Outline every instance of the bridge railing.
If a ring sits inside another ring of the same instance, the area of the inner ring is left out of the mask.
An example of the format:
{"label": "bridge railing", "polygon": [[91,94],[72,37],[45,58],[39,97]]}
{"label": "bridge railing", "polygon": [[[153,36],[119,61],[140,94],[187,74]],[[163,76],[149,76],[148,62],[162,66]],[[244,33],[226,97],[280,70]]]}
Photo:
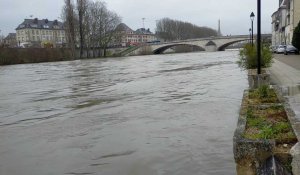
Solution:
{"label": "bridge railing", "polygon": [[[199,38],[183,40],[178,40],[166,42],[155,43],[151,44],[151,43],[147,45],[157,45],[170,44],[174,43],[189,42],[197,41],[208,40],[226,39],[245,38],[249,38],[249,35],[231,35],[229,36],[223,36],[219,37],[221,36],[213,37],[213,36],[211,37]],[[272,34],[262,34],[262,35],[263,38],[270,37],[271,39],[272,35]],[[253,36],[256,37],[256,35]]]}

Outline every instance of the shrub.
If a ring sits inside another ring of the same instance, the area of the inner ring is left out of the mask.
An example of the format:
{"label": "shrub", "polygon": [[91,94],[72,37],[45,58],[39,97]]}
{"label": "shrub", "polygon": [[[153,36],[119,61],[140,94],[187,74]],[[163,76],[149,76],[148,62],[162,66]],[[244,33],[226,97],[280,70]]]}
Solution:
{"label": "shrub", "polygon": [[292,42],[293,46],[294,46],[298,49],[300,50],[300,20],[298,24],[298,25],[295,29],[293,35]]}
{"label": "shrub", "polygon": [[[257,47],[250,44],[246,44],[243,49],[240,50],[238,64],[241,68],[248,69],[256,69],[257,67]],[[272,59],[273,59],[272,53],[267,46],[263,46],[262,48],[262,52],[261,67],[264,68],[270,67],[272,63]]]}
{"label": "shrub", "polygon": [[269,85],[263,85],[258,88],[259,96],[261,99],[269,97],[269,93],[270,89],[268,86]]}

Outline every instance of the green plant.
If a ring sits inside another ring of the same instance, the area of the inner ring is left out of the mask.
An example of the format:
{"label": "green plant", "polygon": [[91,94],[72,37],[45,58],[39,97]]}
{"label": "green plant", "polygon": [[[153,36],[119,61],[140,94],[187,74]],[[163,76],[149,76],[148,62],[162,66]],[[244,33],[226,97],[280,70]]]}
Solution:
{"label": "green plant", "polygon": [[250,127],[254,127],[258,129],[260,129],[265,126],[266,122],[265,121],[262,117],[256,117],[254,118],[250,118],[246,119],[248,120],[247,126]]}
{"label": "green plant", "polygon": [[275,90],[271,88],[267,85],[263,85],[258,88],[249,90],[248,98],[248,103],[255,105],[263,103],[278,103],[280,102],[277,97]]}
{"label": "green plant", "polygon": [[300,50],[300,20],[297,26],[294,31],[292,41],[293,46],[294,46],[298,49]]}
{"label": "green plant", "polygon": [[289,132],[291,129],[291,125],[287,122],[280,122],[275,125],[274,126],[274,131],[277,133],[282,133]]}
{"label": "green plant", "polygon": [[[239,55],[239,59],[237,62],[240,67],[246,69],[253,69],[257,68],[257,50],[256,46],[252,46],[251,44],[246,44],[242,50],[241,48]],[[266,68],[271,66],[273,57],[272,53],[266,45],[265,44],[262,48],[262,55],[261,66],[262,68]]]}
{"label": "green plant", "polygon": [[268,85],[263,85],[258,88],[259,96],[261,99],[269,97],[269,93],[270,89]]}
{"label": "green plant", "polygon": [[261,137],[261,138],[268,139],[274,138],[275,134],[276,134],[275,131],[271,125],[267,125],[262,128],[260,133]]}
{"label": "green plant", "polygon": [[254,116],[253,110],[252,109],[248,109],[246,113],[247,118],[253,118]]}

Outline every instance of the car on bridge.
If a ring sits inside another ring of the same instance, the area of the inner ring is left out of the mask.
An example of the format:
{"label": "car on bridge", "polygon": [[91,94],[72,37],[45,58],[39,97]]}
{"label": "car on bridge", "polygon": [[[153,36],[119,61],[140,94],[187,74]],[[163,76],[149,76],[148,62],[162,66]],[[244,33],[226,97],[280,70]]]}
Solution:
{"label": "car on bridge", "polygon": [[291,45],[287,45],[285,49],[284,54],[287,55],[293,53],[291,54],[295,54],[299,55],[299,50],[293,46]]}

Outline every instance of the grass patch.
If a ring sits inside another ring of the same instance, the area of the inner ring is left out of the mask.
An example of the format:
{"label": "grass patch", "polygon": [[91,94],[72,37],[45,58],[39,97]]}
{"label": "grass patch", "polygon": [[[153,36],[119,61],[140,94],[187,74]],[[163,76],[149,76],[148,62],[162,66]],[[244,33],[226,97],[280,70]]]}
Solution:
{"label": "grass patch", "polygon": [[248,103],[254,105],[258,105],[264,103],[279,103],[280,101],[278,99],[274,89],[271,88],[267,85],[263,85],[256,89],[250,90],[249,91],[248,99]]}
{"label": "grass patch", "polygon": [[261,109],[252,107],[247,110],[246,114],[247,120],[246,129],[244,135],[245,138],[256,140],[254,139],[273,139],[278,143],[292,143],[296,141],[297,141],[297,139],[287,118],[287,116],[283,106],[272,106],[265,108]]}

